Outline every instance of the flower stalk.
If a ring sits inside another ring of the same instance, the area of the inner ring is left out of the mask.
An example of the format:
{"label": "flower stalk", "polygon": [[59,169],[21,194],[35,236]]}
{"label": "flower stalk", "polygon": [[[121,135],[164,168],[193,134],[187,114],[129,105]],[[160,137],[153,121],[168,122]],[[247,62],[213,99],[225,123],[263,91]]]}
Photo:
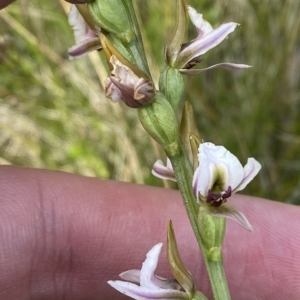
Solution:
{"label": "flower stalk", "polygon": [[[220,218],[211,216],[200,210],[195,197],[193,193],[191,184],[193,176],[193,170],[186,152],[181,142],[177,140],[177,142],[167,146],[164,149],[172,164],[176,177],[178,186],[180,190],[187,213],[192,227],[205,262],[212,288],[215,300],[227,300],[231,299],[229,290],[223,265],[222,252],[221,247],[216,247],[219,249],[212,248],[208,249],[203,239],[203,235],[205,235],[206,228],[200,228],[198,220],[198,216],[207,218],[219,231],[225,231],[225,219],[220,222]],[[212,230],[214,229],[209,225]]]}

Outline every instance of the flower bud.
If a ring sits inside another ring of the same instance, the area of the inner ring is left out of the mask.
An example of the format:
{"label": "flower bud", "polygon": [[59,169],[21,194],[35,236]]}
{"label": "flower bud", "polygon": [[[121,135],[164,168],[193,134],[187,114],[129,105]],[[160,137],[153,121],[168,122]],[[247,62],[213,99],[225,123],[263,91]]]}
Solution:
{"label": "flower bud", "polygon": [[166,97],[171,104],[175,111],[176,111],[180,103],[180,101],[184,91],[184,80],[182,75],[179,70],[169,66],[166,66],[164,70],[161,73],[159,81],[159,88],[160,90]]}
{"label": "flower bud", "polygon": [[150,136],[162,146],[167,146],[179,140],[179,131],[176,117],[173,109],[171,105],[167,100],[163,94],[157,91],[155,97],[155,101],[151,105],[138,109],[138,114],[141,122],[143,126]]}

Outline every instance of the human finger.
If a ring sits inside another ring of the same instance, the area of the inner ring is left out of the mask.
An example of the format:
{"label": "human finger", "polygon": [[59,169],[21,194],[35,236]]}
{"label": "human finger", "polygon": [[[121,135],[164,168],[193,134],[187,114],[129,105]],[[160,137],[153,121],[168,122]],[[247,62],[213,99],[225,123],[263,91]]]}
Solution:
{"label": "human finger", "polygon": [[[172,218],[181,254],[188,267],[197,278],[199,289],[209,294],[209,287],[203,262],[201,258],[179,194],[175,191],[112,181],[106,181],[58,172],[10,167],[1,167],[0,172],[0,222],[2,230],[1,238],[0,293],[7,299],[28,299],[20,296],[25,295],[30,299],[56,299],[64,295],[66,299],[94,299],[101,298],[126,299],[106,284],[107,280],[117,279],[117,274],[132,268],[140,268],[146,253],[154,244],[165,241],[167,221]],[[299,231],[300,227],[299,208],[269,201],[243,196],[239,196],[228,200],[247,215],[254,229],[254,233],[249,233],[235,223],[229,221],[224,248],[224,262],[230,288],[234,299],[297,299],[299,293],[300,265],[297,253],[300,245]],[[157,274],[165,276],[169,275],[166,257],[163,252]]]}

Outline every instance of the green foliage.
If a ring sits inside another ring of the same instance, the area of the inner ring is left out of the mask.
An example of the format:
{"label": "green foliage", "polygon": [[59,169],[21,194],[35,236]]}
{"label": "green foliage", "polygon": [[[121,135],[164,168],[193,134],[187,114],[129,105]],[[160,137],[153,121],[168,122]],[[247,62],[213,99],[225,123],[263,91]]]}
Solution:
{"label": "green foliage", "polygon": [[[150,175],[151,166],[161,153],[143,130],[138,120],[135,110],[127,108],[122,104],[112,104],[104,97],[103,88],[107,68],[102,62],[97,52],[75,61],[68,61],[67,50],[74,43],[64,10],[66,2],[40,0],[24,1],[19,0],[0,13],[0,162],[34,167],[56,169],[92,176],[160,185],[160,181]],[[186,79],[186,91],[184,99],[191,101],[194,107],[201,136],[204,140],[223,145],[245,163],[248,156],[252,156],[262,163],[263,168],[259,175],[249,186],[245,192],[254,195],[292,203],[300,203],[300,124],[298,120],[300,105],[300,36],[300,1],[258,0],[190,0],[189,4],[196,8],[214,27],[232,20],[242,25],[220,45],[203,56],[201,67],[224,61],[250,64],[254,68],[246,70],[215,69]],[[163,65],[163,50],[172,33],[175,9],[174,0],[137,0],[145,44],[151,70],[156,82]],[[189,39],[196,37],[196,30],[189,26]]]}

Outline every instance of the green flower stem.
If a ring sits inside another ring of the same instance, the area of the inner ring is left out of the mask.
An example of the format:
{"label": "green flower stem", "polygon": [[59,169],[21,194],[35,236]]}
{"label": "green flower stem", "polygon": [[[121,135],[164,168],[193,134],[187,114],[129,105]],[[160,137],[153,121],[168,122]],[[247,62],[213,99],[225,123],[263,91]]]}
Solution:
{"label": "green flower stem", "polygon": [[135,34],[137,41],[136,43],[133,43],[127,47],[136,61],[136,63],[141,70],[143,70],[151,79],[151,76],[144,49],[141,32],[136,16],[132,0],[122,0],[126,10],[128,19]]}
{"label": "green flower stem", "polygon": [[179,141],[165,147],[163,147],[172,164],[177,181],[189,219],[205,262],[212,288],[215,300],[229,300],[231,299],[223,266],[222,255],[222,251],[220,247],[215,247],[217,248],[207,250],[202,239],[199,226],[198,225],[198,217],[199,209],[192,191],[192,186],[193,170],[181,141]]}

